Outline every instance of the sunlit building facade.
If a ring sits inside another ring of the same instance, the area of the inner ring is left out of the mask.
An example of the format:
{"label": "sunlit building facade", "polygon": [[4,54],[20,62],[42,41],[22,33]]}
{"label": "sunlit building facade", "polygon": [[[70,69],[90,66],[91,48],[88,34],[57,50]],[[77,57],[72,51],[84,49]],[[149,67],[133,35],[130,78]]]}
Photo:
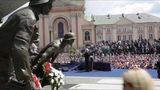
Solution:
{"label": "sunlit building facade", "polygon": [[160,37],[160,18],[149,14],[143,13],[128,14],[112,15],[109,14],[105,15],[99,15],[85,16],[85,1],[83,0],[56,0],[53,4],[52,10],[51,11],[48,16],[41,16],[41,18],[38,24],[39,31],[40,35],[40,46],[41,48],[48,44],[50,42],[58,38],[59,38],[63,37],[65,33],[70,32],[72,32],[76,34],[76,40],[73,45],[77,48],[83,47],[87,44],[94,44],[97,42],[104,40],[104,41],[108,40],[113,41],[127,40],[148,39],[152,40],[153,39],[159,39]]}

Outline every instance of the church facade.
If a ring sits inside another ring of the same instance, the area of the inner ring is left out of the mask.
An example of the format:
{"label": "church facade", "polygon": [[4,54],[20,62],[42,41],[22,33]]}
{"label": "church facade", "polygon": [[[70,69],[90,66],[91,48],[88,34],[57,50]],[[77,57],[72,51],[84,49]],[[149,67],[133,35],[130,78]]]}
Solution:
{"label": "church facade", "polygon": [[109,15],[99,15],[85,16],[85,0],[55,0],[57,1],[53,2],[53,6],[51,11],[48,16],[41,16],[41,18],[39,22],[38,21],[38,25],[40,36],[40,48],[42,48],[50,42],[55,40],[55,39],[63,37],[65,33],[70,32],[71,32],[75,33],[76,37],[76,39],[74,43],[74,47],[79,48],[80,48],[88,44],[94,44],[97,42],[104,40],[104,41],[108,40],[113,41],[127,40],[148,39],[152,40],[155,39],[159,39],[160,37],[160,18],[149,14],[143,13],[127,14],[113,15],[107,14]]}

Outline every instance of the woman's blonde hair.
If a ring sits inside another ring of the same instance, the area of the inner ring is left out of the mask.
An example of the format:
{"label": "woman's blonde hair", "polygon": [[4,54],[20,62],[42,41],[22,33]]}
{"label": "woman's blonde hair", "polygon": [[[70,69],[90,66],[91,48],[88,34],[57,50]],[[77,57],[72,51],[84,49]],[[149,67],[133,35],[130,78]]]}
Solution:
{"label": "woman's blonde hair", "polygon": [[123,74],[123,78],[124,82],[126,82],[132,85],[134,89],[135,90],[153,90],[153,83],[152,78],[148,72],[143,69],[137,68],[133,69],[131,69],[126,72]]}

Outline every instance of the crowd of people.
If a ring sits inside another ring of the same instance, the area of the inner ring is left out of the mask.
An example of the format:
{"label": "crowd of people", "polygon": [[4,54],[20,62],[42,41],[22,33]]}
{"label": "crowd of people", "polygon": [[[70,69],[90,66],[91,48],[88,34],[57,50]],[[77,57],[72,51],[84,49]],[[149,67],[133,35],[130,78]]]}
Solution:
{"label": "crowd of people", "polygon": [[102,53],[106,55],[107,54],[117,55],[118,54],[129,54],[127,53],[136,54],[151,54],[158,53],[156,54],[160,53],[160,45],[159,40],[153,39],[155,40],[138,39],[140,40],[138,40],[132,41],[134,40],[128,41],[130,40],[122,41],[113,42],[109,41],[103,41],[99,42],[94,45],[92,45],[89,47],[91,51],[95,52],[94,53],[96,52],[96,54],[100,54]]}
{"label": "crowd of people", "polygon": [[152,69],[156,68],[155,65],[155,64],[157,61],[159,57],[157,55],[151,54],[145,54],[137,55],[139,54],[134,54],[132,55],[114,55],[109,58],[111,58],[110,61],[111,59],[112,68],[115,69],[128,69],[136,67],[138,67],[146,69]]}
{"label": "crowd of people", "polygon": [[80,62],[79,63],[84,61],[84,58],[83,53],[84,53],[86,48],[88,48],[89,49],[91,54],[90,55],[94,57],[94,62],[106,62],[111,63],[111,68],[114,69],[127,69],[135,67],[138,67],[146,69],[152,69],[156,68],[155,63],[160,59],[159,54],[160,48],[159,42],[158,44],[157,40],[151,43],[150,44],[149,40],[145,40],[141,39],[143,40],[133,41],[119,41],[115,42],[105,41],[98,42],[97,44],[88,46],[80,50],[81,52],[81,56],[70,57],[69,53],[61,53],[57,58],[55,61],[57,63],[69,63],[73,61],[78,62]]}
{"label": "crowd of people", "polygon": [[[52,60],[49,62],[57,61],[60,63],[69,63],[73,61],[79,62],[79,63],[84,59],[80,58],[83,57],[83,51],[81,57],[77,56],[72,56],[71,58],[69,54],[63,53],[57,58],[58,54],[62,52],[63,52],[64,49],[66,45],[71,45],[71,47],[75,39],[75,37],[73,33],[68,34],[64,35],[64,39],[59,39],[54,42],[49,43],[42,51],[38,52],[36,52],[37,48],[33,43],[37,42],[38,39],[39,41],[38,34],[38,30],[37,26],[36,26],[40,18],[39,15],[48,15],[51,9],[53,4],[52,3],[57,0],[29,0],[29,5],[16,11],[9,16],[8,18],[0,28],[0,62],[1,60],[0,67],[0,86],[1,90],[39,90],[36,86],[36,82],[32,78],[36,79],[40,78],[47,79],[47,85],[51,82],[50,79],[41,77],[35,78],[33,74],[37,75],[36,70],[40,72],[41,73],[43,73],[43,67],[44,63],[50,61],[48,60]],[[116,42],[104,41],[100,42],[95,45],[92,45],[88,48],[91,56],[94,56],[94,60],[97,61],[104,61],[104,62],[109,60],[112,65],[113,68],[130,68],[130,65],[134,64],[140,67],[145,68],[153,68],[152,65],[155,58],[154,54],[158,54],[160,50],[160,46],[159,43],[151,43],[147,40],[140,40],[136,41],[121,41]],[[36,56],[33,61],[29,60],[32,58],[32,54]],[[108,55],[106,54],[111,55],[111,58],[104,58]],[[145,56],[141,56],[137,54],[149,54]],[[132,56],[130,54],[136,54]],[[56,61],[54,60],[57,59]],[[31,61],[32,63],[29,62]],[[48,66],[47,64],[46,67]],[[49,68],[44,68],[47,69]],[[45,71],[44,74],[46,73]],[[43,83],[42,81],[41,84]],[[148,89],[143,89],[146,90]]]}
{"label": "crowd of people", "polygon": [[[158,55],[150,54],[132,54],[134,55],[130,54],[126,54],[128,55],[120,54],[122,55],[113,55],[109,56],[109,55],[102,58],[102,57],[95,56],[94,61],[95,62],[104,62],[111,63],[112,70],[113,69],[129,69],[134,67],[138,67],[146,69],[155,69],[156,67],[155,65],[159,58]],[[81,57],[72,58],[71,60],[71,56],[70,58],[68,53],[63,53],[61,54],[57,57],[57,58],[54,63],[58,63],[65,64],[75,61],[74,62],[80,63],[84,61],[84,58],[83,57],[79,58]]]}

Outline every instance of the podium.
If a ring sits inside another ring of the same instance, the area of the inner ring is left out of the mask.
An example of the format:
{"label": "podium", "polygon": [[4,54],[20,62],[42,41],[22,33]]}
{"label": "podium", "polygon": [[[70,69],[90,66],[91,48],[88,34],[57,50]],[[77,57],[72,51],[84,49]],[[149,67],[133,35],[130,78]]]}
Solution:
{"label": "podium", "polygon": [[[90,62],[89,65],[89,71],[95,70],[104,71],[111,71],[111,64],[110,63],[102,62]],[[78,66],[78,70],[85,70],[85,63],[83,62],[82,61],[81,65]]]}
{"label": "podium", "polygon": [[111,64],[110,63],[98,62],[94,62],[94,70],[107,71],[111,71]]}

